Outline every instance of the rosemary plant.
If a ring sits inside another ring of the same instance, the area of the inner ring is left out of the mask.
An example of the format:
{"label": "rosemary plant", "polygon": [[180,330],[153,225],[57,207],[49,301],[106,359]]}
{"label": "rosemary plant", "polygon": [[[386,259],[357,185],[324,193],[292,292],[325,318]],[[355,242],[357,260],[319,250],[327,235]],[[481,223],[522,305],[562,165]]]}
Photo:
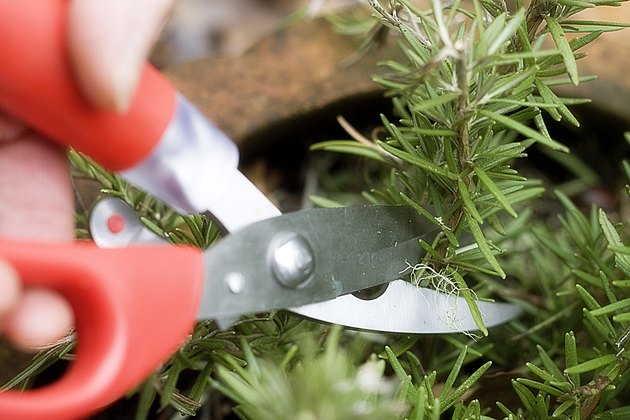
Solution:
{"label": "rosemary plant", "polygon": [[[555,196],[565,210],[557,225],[536,214],[530,206],[546,192],[541,182],[523,177],[516,169],[530,147],[547,148],[561,165],[584,168],[576,158],[558,157],[556,152],[569,153],[569,149],[551,137],[546,123],[550,119],[579,127],[579,122],[567,106],[588,102],[582,99],[560,98],[552,88],[561,84],[578,84],[592,78],[578,75],[576,61],[586,55],[578,51],[606,31],[619,29],[627,25],[574,19],[573,15],[589,7],[619,5],[618,1],[533,1],[526,7],[518,1],[511,10],[502,2],[474,1],[467,8],[460,0],[446,4],[433,0],[425,10],[412,1],[390,1],[387,7],[376,1],[369,2],[379,23],[370,30],[369,40],[381,39],[384,29],[396,35],[403,59],[386,62],[375,81],[383,85],[392,98],[396,120],[382,116],[383,130],[370,139],[348,130],[354,139],[329,141],[315,145],[313,149],[355,154],[370,159],[387,168],[388,174],[372,181],[377,187],[363,194],[370,202],[403,203],[413,207],[442,231],[432,243],[421,243],[427,255],[411,276],[416,283],[464,296],[482,333],[489,335],[475,301],[481,296],[497,295],[520,304],[531,317],[513,324],[508,346],[503,335],[481,354],[485,362],[460,385],[477,381],[493,361],[496,369],[519,371],[512,383],[520,404],[511,409],[506,402],[497,401],[498,414],[512,418],[588,418],[597,415],[607,418],[629,415],[627,380],[628,355],[624,347],[629,336],[626,286],[628,249],[623,243],[623,225],[613,226],[605,212],[594,207],[585,216],[559,188]],[[434,373],[411,379],[418,364],[408,361],[405,367],[388,351],[387,358],[405,387],[412,418],[436,417],[450,407],[449,390],[466,354],[464,349],[456,363],[448,363],[444,389],[436,396]],[[450,415],[457,418],[477,418],[492,411],[476,400],[455,406]],[[509,345],[520,348],[520,355],[510,350]]]}
{"label": "rosemary plant", "polygon": [[[587,3],[533,1],[527,10],[521,7],[510,13],[505,4],[486,1],[474,1],[472,10],[464,9],[459,0],[448,5],[433,0],[428,10],[419,9],[414,2],[394,1],[387,10],[376,1],[370,2],[381,24],[397,34],[404,60],[383,62],[384,71],[374,79],[386,88],[393,101],[398,122],[392,123],[383,115],[384,134],[374,139],[331,141],[320,143],[314,149],[360,154],[391,167],[391,176],[384,177],[382,186],[364,194],[372,202],[404,203],[414,207],[441,231],[432,244],[422,243],[427,254],[424,264],[417,265],[414,275],[423,287],[436,278],[425,270],[439,273],[437,287],[463,294],[481,330],[487,336],[468,278],[470,273],[483,273],[505,278],[506,273],[496,257],[503,252],[484,227],[488,225],[498,236],[504,233],[504,213],[516,219],[518,204],[544,193],[538,182],[522,177],[514,167],[515,161],[526,156],[526,149],[536,145],[568,153],[568,148],[550,137],[543,113],[558,121],[563,119],[573,125],[580,125],[566,105],[588,102],[582,99],[559,98],[550,87],[565,83],[578,84],[582,78],[577,74],[576,59],[581,57],[578,50],[601,35],[603,31],[617,29],[618,25],[599,22],[571,20],[571,16],[587,7]],[[541,40],[550,33],[556,48],[540,49]],[[570,40],[566,37],[568,32],[580,34]],[[617,4],[606,1],[597,4]]]}
{"label": "rosemary plant", "polygon": [[[605,32],[619,29],[627,25],[576,19],[573,15],[587,8],[620,5],[620,0],[532,0],[527,6],[518,1],[509,9],[505,2],[485,0],[443,2],[432,0],[424,7],[408,0],[392,0],[386,5],[370,0],[371,18],[333,20],[346,31],[368,27],[364,50],[387,35],[396,39],[401,55],[384,63],[375,81],[385,87],[393,105],[393,115],[385,109],[376,135],[368,139],[341,119],[352,140],[333,140],[314,145],[312,149],[354,154],[374,165],[363,199],[375,203],[400,203],[410,205],[440,230],[432,243],[421,243],[426,253],[422,263],[410,269],[410,278],[421,285],[464,296],[484,338],[457,334],[433,337],[368,335],[306,321],[281,311],[246,317],[224,332],[208,321],[199,323],[184,346],[135,392],[136,418],[142,419],[169,412],[206,418],[221,418],[226,408],[246,419],[360,419],[591,418],[630,418],[630,377],[627,373],[630,356],[626,348],[630,330],[630,251],[627,226],[619,221],[621,212],[579,208],[567,193],[580,189],[582,177],[570,187],[547,193],[545,185],[518,172],[530,149],[548,150],[558,164],[582,173],[585,166],[560,142],[552,138],[546,125],[552,120],[580,126],[569,106],[584,103],[584,99],[560,98],[553,89],[560,84],[578,84],[592,77],[579,75],[577,61],[585,56],[579,50]],[[104,193],[125,199],[155,233],[173,242],[209,248],[218,237],[217,230],[205,216],[181,216],[74,152],[70,154],[77,176],[98,180]],[[526,314],[508,325],[488,332],[477,304],[478,299],[499,297],[520,305]],[[71,338],[37,356],[31,366],[6,386],[20,386],[56,360],[66,358],[74,343]],[[551,204],[560,209],[556,218],[536,209]],[[82,215],[78,214],[79,236],[87,236]],[[318,204],[335,205],[332,200],[319,197]],[[621,166],[630,180],[630,163]]]}

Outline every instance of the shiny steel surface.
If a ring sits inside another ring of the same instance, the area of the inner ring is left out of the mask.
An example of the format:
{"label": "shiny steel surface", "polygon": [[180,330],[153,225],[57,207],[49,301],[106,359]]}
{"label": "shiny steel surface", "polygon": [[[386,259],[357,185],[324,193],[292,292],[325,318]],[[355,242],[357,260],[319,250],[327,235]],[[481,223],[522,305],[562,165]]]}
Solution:
{"label": "shiny steel surface", "polygon": [[[471,315],[464,298],[425,288],[421,288],[402,280],[397,280],[390,283],[384,293],[374,300],[363,300],[352,295],[341,296],[332,300],[291,309],[292,312],[321,321],[343,325],[354,329],[386,332],[420,334],[431,334],[473,331],[478,329]],[[516,305],[501,303],[477,302],[486,327],[492,327],[517,317],[521,311]]]}
{"label": "shiny steel surface", "polygon": [[131,169],[120,173],[130,182],[163,201],[180,212],[189,213],[198,213],[209,212],[212,216],[228,233],[253,222],[280,215],[280,211],[237,169],[238,161],[238,151],[235,145],[227,136],[211,123],[182,96],[178,94],[175,115],[156,148],[148,158]]}
{"label": "shiny steel surface", "polygon": [[[433,234],[428,223],[408,206],[358,206],[338,209],[313,209],[289,214],[254,224],[226,237],[206,252],[207,277],[199,317],[215,319],[221,327],[227,327],[243,314],[288,308],[295,313],[321,321],[338,324],[357,329],[401,333],[447,333],[476,330],[476,326],[463,298],[417,287],[398,278],[405,269],[417,263],[424,254],[417,241],[424,232],[427,242]],[[166,242],[144,227],[133,211],[121,200],[106,197],[95,206],[90,218],[91,232],[96,243],[103,247],[121,247],[136,244]],[[509,304],[478,302],[486,326],[490,327],[510,320],[520,313],[519,308]],[[113,232],[108,222],[113,215],[120,215],[124,220],[123,229]],[[386,291],[376,290],[360,299],[351,293],[379,285],[387,285]],[[277,274],[279,261],[287,271]],[[277,280],[279,276],[288,276],[284,282]]]}
{"label": "shiny steel surface", "polygon": [[[146,228],[139,219],[133,210],[124,202],[118,199],[110,198],[104,198],[96,202],[90,213],[89,226],[90,233],[93,241],[101,248],[117,248],[130,246],[136,244],[166,243],[165,238],[161,238]],[[111,220],[115,220],[118,226],[113,226]]]}
{"label": "shiny steel surface", "polygon": [[191,213],[198,213],[208,210],[207,204],[215,200],[220,200],[227,187],[230,175],[236,171],[239,157],[237,147],[227,136],[211,123],[191,104],[182,96],[178,94],[176,98],[175,114],[156,147],[149,157],[132,168],[120,173],[130,182],[182,212]]}
{"label": "shiny steel surface", "polygon": [[[422,258],[423,252],[418,240],[422,234],[432,236],[432,226],[409,206],[355,206],[343,208],[303,210],[253,224],[224,238],[206,253],[207,278],[199,317],[212,318],[224,318],[246,313],[253,313],[292,307],[323,301],[397,279],[408,264],[415,264]],[[312,253],[307,262],[309,277],[294,288],[277,281],[272,254],[277,250],[278,237],[298,235]],[[379,306],[379,300],[372,300],[368,305]]]}

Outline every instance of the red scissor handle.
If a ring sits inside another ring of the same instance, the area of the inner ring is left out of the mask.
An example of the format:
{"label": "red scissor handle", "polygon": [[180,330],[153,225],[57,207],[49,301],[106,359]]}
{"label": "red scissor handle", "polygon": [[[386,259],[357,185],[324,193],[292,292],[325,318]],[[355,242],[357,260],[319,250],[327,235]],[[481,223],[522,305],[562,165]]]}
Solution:
{"label": "red scissor handle", "polygon": [[[78,338],[77,358],[66,375],[59,381],[47,387],[22,394],[8,392],[0,395],[0,418],[15,419],[71,418],[84,416],[114,401],[135,385],[180,345],[195,320],[202,284],[202,261],[199,251],[189,248],[160,247],[117,250],[101,250],[92,245],[58,245],[20,244],[0,239],[0,256],[14,264],[27,283],[57,289],[69,299],[76,314]],[[126,115],[95,110],[88,104],[75,83],[66,49],[67,9],[68,0],[0,0],[0,108],[22,119],[60,144],[69,145],[85,153],[107,168],[116,171],[130,168],[148,156],[160,140],[174,113],[176,92],[170,83],[148,64],[144,68],[136,94]]]}
{"label": "red scissor handle", "polygon": [[[13,264],[26,282],[56,289],[69,299],[76,313],[78,337],[77,358],[64,378],[49,386],[20,394],[11,391],[0,395],[0,418],[15,419],[73,418],[84,416],[116,400],[147,375],[179,346],[195,320],[202,284],[202,260],[200,252],[191,248],[159,247],[127,248],[123,250],[102,250],[87,244],[56,245],[22,244],[0,240],[0,256]],[[148,156],[160,140],[174,113],[176,92],[170,83],[148,64],[144,68],[136,94],[126,115],[95,110],[88,104],[76,85],[66,50],[67,0],[0,0],[0,109],[10,112],[61,144],[72,146],[93,158],[108,169],[116,171],[130,168]]]}
{"label": "red scissor handle", "polygon": [[141,76],[138,88],[128,112],[124,114],[96,110],[88,104],[77,87],[68,58],[66,43],[67,23],[67,0],[0,0],[0,108],[22,119],[60,144],[72,146],[90,156],[109,170],[118,171],[132,167],[150,154],[159,141],[174,113],[176,92],[173,86],[150,65],[146,65]]}
{"label": "red scissor handle", "polygon": [[164,360],[180,346],[194,324],[203,285],[203,260],[201,251],[190,247],[157,246],[116,249],[100,249],[91,243],[60,245],[48,245],[0,240],[0,256],[15,266],[27,285],[39,285],[57,290],[69,300],[75,312],[78,339],[77,356],[66,374],[58,381],[45,387],[26,392],[8,391],[0,394],[0,419],[69,419],[83,417],[115,401],[152,372]]}

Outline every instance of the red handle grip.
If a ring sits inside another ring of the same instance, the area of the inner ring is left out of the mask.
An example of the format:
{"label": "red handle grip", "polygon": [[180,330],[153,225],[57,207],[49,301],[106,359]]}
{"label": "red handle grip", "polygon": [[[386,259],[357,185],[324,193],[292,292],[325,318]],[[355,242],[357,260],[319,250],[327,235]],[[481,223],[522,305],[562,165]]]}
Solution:
{"label": "red handle grip", "polygon": [[159,141],[174,113],[175,101],[175,88],[149,65],[145,67],[129,111],[124,115],[96,110],[87,103],[75,83],[67,54],[66,42],[67,0],[0,0],[0,108],[20,118],[59,143],[72,146],[88,155],[110,170],[117,171],[130,168],[148,156]]}
{"label": "red handle grip", "polygon": [[203,261],[201,251],[187,247],[134,247],[122,249],[100,249],[90,244],[48,245],[0,241],[0,256],[14,265],[27,284],[49,287],[59,291],[69,300],[76,314],[78,339],[77,356],[67,373],[58,381],[46,387],[22,393],[10,391],[0,394],[0,419],[65,419],[83,417],[115,401],[150,373],[180,345],[193,326],[203,286]]}

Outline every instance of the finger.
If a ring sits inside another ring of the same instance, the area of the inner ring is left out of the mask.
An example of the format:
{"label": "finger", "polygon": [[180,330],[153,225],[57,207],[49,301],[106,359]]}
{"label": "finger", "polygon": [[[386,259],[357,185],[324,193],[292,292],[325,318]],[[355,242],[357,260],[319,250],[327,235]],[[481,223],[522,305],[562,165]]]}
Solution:
{"label": "finger", "polygon": [[127,109],[136,86],[145,59],[163,23],[174,0],[74,0],[70,2],[68,36],[70,58],[80,86],[87,98],[95,105],[101,108],[122,112]]}
{"label": "finger", "polygon": [[54,343],[67,333],[74,322],[74,315],[67,303],[59,294],[49,289],[37,288],[30,288],[25,292],[16,309],[11,312],[6,321],[5,333],[15,345],[26,350],[36,349]]}
{"label": "finger", "polygon": [[26,131],[26,126],[20,121],[7,114],[0,110],[0,143],[17,139]]}
{"label": "finger", "polygon": [[[0,237],[39,241],[72,241],[74,234],[73,214],[74,210],[73,199],[66,155],[62,149],[44,140],[36,134],[28,131],[15,141],[0,144]],[[73,326],[73,312],[67,301],[54,292],[35,289],[27,289],[21,298],[8,296],[4,305],[14,308],[3,323],[3,328],[12,341],[21,347],[46,345],[62,337]],[[17,281],[15,274],[10,270],[3,273],[0,265],[0,287],[3,292],[11,291]]]}
{"label": "finger", "polygon": [[13,310],[14,310],[18,303],[21,295],[21,284],[18,276],[13,267],[4,261],[0,259],[0,327],[3,323],[2,320]]}
{"label": "finger", "polygon": [[41,241],[69,241],[73,239],[74,231],[73,222],[74,206],[67,159],[64,151],[59,147],[43,140],[35,133],[27,132],[17,141],[0,144],[0,235],[14,238]]}

